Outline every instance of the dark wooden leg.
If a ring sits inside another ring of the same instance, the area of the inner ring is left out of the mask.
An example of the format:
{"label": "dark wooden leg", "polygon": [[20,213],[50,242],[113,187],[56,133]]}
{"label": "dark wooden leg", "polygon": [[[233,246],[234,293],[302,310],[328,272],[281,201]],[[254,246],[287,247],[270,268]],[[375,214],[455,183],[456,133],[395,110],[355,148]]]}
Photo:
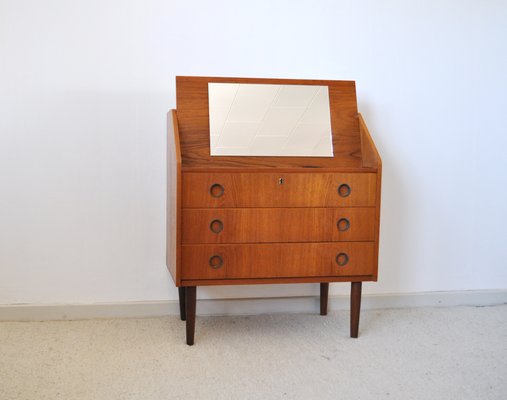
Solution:
{"label": "dark wooden leg", "polygon": [[185,299],[186,287],[179,287],[178,290],[179,296],[180,316],[181,320],[184,321],[186,320],[186,303]]}
{"label": "dark wooden leg", "polygon": [[190,286],[185,288],[186,321],[186,337],[187,345],[194,345],[195,322],[196,302],[196,286]]}
{"label": "dark wooden leg", "polygon": [[358,337],[358,332],[360,316],[361,298],[362,282],[351,282],[351,302],[350,325],[350,335],[353,339]]}
{"label": "dark wooden leg", "polygon": [[320,315],[327,315],[328,303],[329,283],[320,283]]}

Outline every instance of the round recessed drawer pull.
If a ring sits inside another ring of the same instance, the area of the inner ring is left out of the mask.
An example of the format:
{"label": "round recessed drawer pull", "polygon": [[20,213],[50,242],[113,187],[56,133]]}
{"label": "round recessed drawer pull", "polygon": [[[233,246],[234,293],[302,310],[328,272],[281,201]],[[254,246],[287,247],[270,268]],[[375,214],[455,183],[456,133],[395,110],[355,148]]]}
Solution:
{"label": "round recessed drawer pull", "polygon": [[224,188],[221,184],[215,183],[211,185],[209,191],[212,197],[218,198],[222,196],[224,193]]}
{"label": "round recessed drawer pull", "polygon": [[340,252],[342,253],[338,253],[335,260],[336,262],[339,266],[345,266],[349,261],[349,257],[346,253]]}
{"label": "round recessed drawer pull", "polygon": [[222,267],[223,264],[223,260],[221,256],[217,255],[212,255],[209,259],[209,266],[214,269],[218,269]]}
{"label": "round recessed drawer pull", "polygon": [[351,187],[347,184],[340,184],[342,185],[339,185],[337,192],[338,191],[339,196],[344,197],[348,197],[351,193]]}
{"label": "round recessed drawer pull", "polygon": [[222,221],[218,219],[213,219],[215,220],[212,220],[209,226],[210,230],[214,233],[217,234],[223,231],[224,226]]}
{"label": "round recessed drawer pull", "polygon": [[339,231],[343,232],[349,230],[350,226],[350,221],[346,218],[340,218],[337,223],[337,227]]}

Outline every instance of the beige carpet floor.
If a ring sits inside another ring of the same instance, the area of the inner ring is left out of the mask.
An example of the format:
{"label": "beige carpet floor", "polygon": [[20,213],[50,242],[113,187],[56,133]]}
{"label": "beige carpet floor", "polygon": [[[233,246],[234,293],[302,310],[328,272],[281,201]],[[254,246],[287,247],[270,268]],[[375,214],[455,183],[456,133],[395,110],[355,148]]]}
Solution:
{"label": "beige carpet floor", "polygon": [[192,347],[185,346],[184,325],[176,316],[156,318],[45,322],[0,322],[0,400],[35,399],[278,399],[507,399],[507,305],[492,307],[429,308],[362,311],[360,339],[349,339],[348,334],[348,312],[333,312],[326,317],[304,314],[248,316],[242,317],[198,317],[196,325],[196,344]]}

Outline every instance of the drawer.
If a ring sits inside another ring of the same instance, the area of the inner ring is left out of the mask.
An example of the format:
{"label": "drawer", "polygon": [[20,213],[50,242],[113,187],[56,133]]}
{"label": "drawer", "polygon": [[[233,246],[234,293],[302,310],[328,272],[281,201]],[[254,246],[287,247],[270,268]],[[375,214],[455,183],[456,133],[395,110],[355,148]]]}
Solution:
{"label": "drawer", "polygon": [[182,245],[182,280],[219,279],[266,278],[301,277],[342,276],[365,276],[374,274],[374,252],[375,244],[371,242],[339,242],[335,243],[244,244],[214,245],[205,244],[197,245]]}
{"label": "drawer", "polygon": [[182,209],[182,243],[252,243],[275,242],[319,242],[342,241],[374,241],[374,236],[375,208],[218,208],[216,209]]}
{"label": "drawer", "polygon": [[182,174],[182,208],[248,207],[337,207],[360,206],[366,207],[375,205],[376,173],[274,173],[206,173],[188,172]]}

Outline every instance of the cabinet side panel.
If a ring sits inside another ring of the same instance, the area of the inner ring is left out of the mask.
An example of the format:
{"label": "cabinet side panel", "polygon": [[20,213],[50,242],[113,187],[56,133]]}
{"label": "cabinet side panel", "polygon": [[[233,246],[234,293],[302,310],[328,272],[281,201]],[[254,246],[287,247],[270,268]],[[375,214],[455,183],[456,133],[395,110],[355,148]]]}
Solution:
{"label": "cabinet side panel", "polygon": [[381,167],[381,158],[376,147],[372,137],[361,114],[358,114],[361,143],[362,163],[363,167]]}
{"label": "cabinet side panel", "polygon": [[374,279],[376,282],[378,274],[379,244],[380,219],[381,197],[382,164],[382,160],[376,146],[364,120],[361,114],[358,113],[361,143],[363,167],[377,167],[376,180],[375,205],[375,231],[374,235],[376,244],[374,258],[375,262]]}
{"label": "cabinet side panel", "polygon": [[376,204],[375,209],[376,207],[375,224],[375,234],[374,232],[376,242],[374,258],[375,261],[374,280],[377,281],[378,275],[379,251],[380,229],[380,221],[381,199],[381,192],[382,170],[382,164],[380,160],[379,161],[377,174],[376,195]]}
{"label": "cabinet side panel", "polygon": [[178,125],[176,111],[172,110],[167,113],[167,126],[168,130],[167,139],[167,232],[166,255],[166,264],[171,274],[176,285],[180,285],[181,234],[181,156],[179,142]]}

